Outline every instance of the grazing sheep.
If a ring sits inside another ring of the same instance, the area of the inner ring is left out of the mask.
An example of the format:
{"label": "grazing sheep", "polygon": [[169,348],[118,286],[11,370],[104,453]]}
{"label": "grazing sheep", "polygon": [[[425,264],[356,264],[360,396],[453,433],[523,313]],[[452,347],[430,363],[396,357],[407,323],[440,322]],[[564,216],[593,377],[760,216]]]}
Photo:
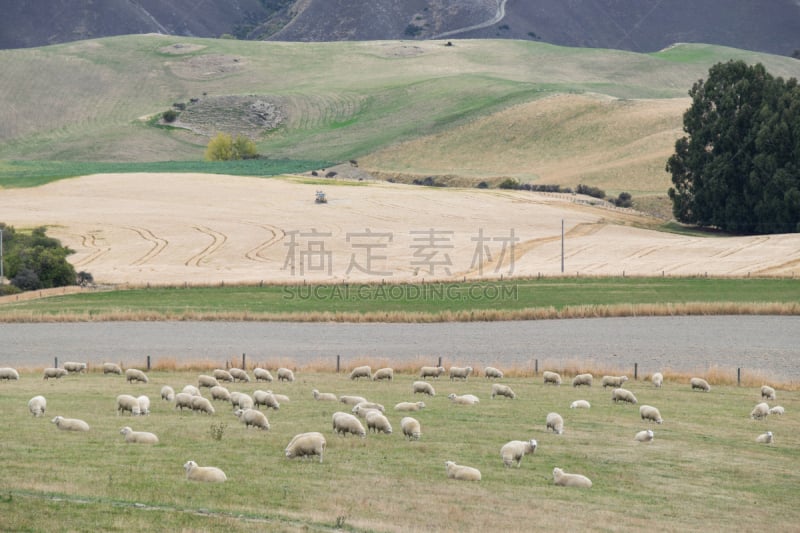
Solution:
{"label": "grazing sheep", "polygon": [[0,368],[0,380],[5,380],[9,381],[14,380],[19,380],[19,373],[13,368],[7,367],[3,367],[5,368]]}
{"label": "grazing sheep", "polygon": [[421,436],[421,426],[419,421],[412,417],[405,417],[401,419],[401,426],[404,437],[406,437],[410,440],[419,440]]}
{"label": "grazing sheep", "polygon": [[287,395],[275,393],[270,390],[265,391],[269,394],[272,394],[275,399],[280,403],[289,403],[290,401],[289,397]]}
{"label": "grazing sheep", "polygon": [[122,375],[122,370],[120,366],[114,363],[107,362],[102,364],[103,374],[113,374]]}
{"label": "grazing sheep", "polygon": [[242,382],[250,382],[251,380],[249,376],[245,370],[236,368],[230,368],[229,372],[234,382],[238,380]]}
{"label": "grazing sheep", "polygon": [[658,388],[662,387],[663,383],[663,375],[660,373],[654,373],[651,377],[651,382],[653,383],[654,387]]}
{"label": "grazing sheep", "polygon": [[579,408],[582,409],[589,409],[591,406],[589,402],[585,400],[576,400],[571,403],[570,406],[571,409]]}
{"label": "grazing sheep", "polygon": [[166,385],[161,388],[161,396],[162,400],[172,402],[175,398],[175,392],[173,388]]}
{"label": "grazing sheep", "polygon": [[659,411],[657,408],[649,405],[642,405],[639,409],[641,420],[649,420],[654,422],[658,424],[662,424],[663,420]]}
{"label": "grazing sheep", "polygon": [[64,369],[58,368],[49,368],[44,368],[43,379],[46,380],[51,379],[49,378],[59,379],[62,377],[67,375],[69,373]]}
{"label": "grazing sheep", "polygon": [[118,415],[122,415],[127,411],[133,416],[137,416],[141,414],[139,403],[137,398],[131,395],[125,394],[117,395],[116,402],[116,407]]}
{"label": "grazing sheep", "polygon": [[120,430],[120,434],[124,435],[125,442],[130,443],[153,444],[159,444],[159,439],[155,434],[148,432],[134,431],[129,427],[125,426]]}
{"label": "grazing sheep", "polygon": [[764,384],[761,388],[761,398],[773,401],[776,399],[776,394],[775,389]]}
{"label": "grazing sheep", "polygon": [[435,390],[433,386],[429,383],[422,381],[415,381],[412,385],[412,389],[414,394],[419,393],[426,394],[430,396],[435,396]]}
{"label": "grazing sheep", "polygon": [[365,438],[366,432],[360,420],[355,416],[349,413],[341,412],[335,412],[332,417],[332,426],[335,433],[345,436],[349,433]]}
{"label": "grazing sheep", "polygon": [[481,481],[481,474],[479,470],[470,466],[459,465],[452,461],[446,461],[445,464],[447,476],[451,479],[471,481]]}
{"label": "grazing sheep", "polygon": [[395,405],[394,410],[398,411],[402,411],[409,412],[418,411],[425,408],[425,403],[420,401],[421,402],[401,402]]}
{"label": "grazing sheep", "polygon": [[278,381],[294,382],[295,379],[293,371],[290,369],[281,367],[277,371]]}
{"label": "grazing sheep", "polygon": [[609,387],[621,388],[626,381],[628,381],[628,376],[603,376],[601,383],[602,383],[603,388]]}
{"label": "grazing sheep", "polygon": [[259,405],[263,405],[267,407],[276,410],[280,410],[280,404],[273,393],[261,390],[257,390],[253,392],[253,396],[254,407],[258,407]]}
{"label": "grazing sheep", "polygon": [[142,415],[149,415],[150,411],[150,401],[149,397],[145,395],[142,395],[136,398],[139,405],[140,413]]}
{"label": "grazing sheep", "polygon": [[204,375],[198,375],[198,388],[211,388],[219,385],[217,379],[212,376]]}
{"label": "grazing sheep", "polygon": [[475,396],[470,394],[458,395],[451,393],[448,397],[452,402],[458,405],[474,405],[479,403],[479,399]]}
{"label": "grazing sheep", "polygon": [[701,378],[694,377],[690,379],[691,390],[697,389],[706,392],[710,392],[711,388],[707,381]]}
{"label": "grazing sheep", "polygon": [[647,429],[649,430],[645,430],[637,432],[634,439],[639,442],[651,442],[654,438],[654,434],[653,430]]}
{"label": "grazing sheep", "polygon": [[562,417],[558,413],[552,412],[546,416],[546,429],[551,430],[557,434],[562,434],[564,429],[564,422]]}
{"label": "grazing sheep", "polygon": [[85,373],[87,367],[86,363],[74,362],[65,362],[63,366],[66,371],[70,373]]}
{"label": "grazing sheep", "polygon": [[186,385],[182,390],[181,392],[189,394],[193,396],[201,396],[201,394],[197,386],[191,385]]}
{"label": "grazing sheep", "polygon": [[253,369],[254,374],[257,382],[262,381],[271,382],[273,381],[273,377],[269,371],[269,370],[257,367]]}
{"label": "grazing sheep", "polygon": [[188,393],[181,392],[175,395],[174,400],[175,398],[175,408],[180,408],[181,412],[184,407],[187,408],[192,409],[192,398],[195,397]]}
{"label": "grazing sheep", "polygon": [[265,430],[269,430],[270,426],[267,418],[262,412],[255,409],[250,408],[248,409],[237,409],[234,413],[246,427],[254,427]]}
{"label": "grazing sheep", "polygon": [[767,431],[767,432],[760,435],[755,439],[757,443],[762,443],[769,444],[773,442],[773,435],[771,431]]}
{"label": "grazing sheep", "polygon": [[193,481],[210,482],[225,482],[228,478],[223,471],[216,467],[206,466],[208,467],[199,467],[195,461],[190,460],[184,464],[187,480]]}
{"label": "grazing sheep", "polygon": [[191,406],[193,411],[202,412],[211,415],[215,415],[215,410],[213,406],[209,400],[201,396],[192,396],[191,402]]}
{"label": "grazing sheep", "polygon": [[373,381],[380,381],[382,380],[393,381],[393,376],[394,372],[392,368],[381,368],[375,372],[372,378]]}
{"label": "grazing sheep", "polygon": [[757,404],[751,412],[750,416],[754,419],[766,419],[769,414],[769,405],[765,402]]}
{"label": "grazing sheep", "polygon": [[312,394],[315,400],[320,401],[338,401],[338,397],[333,393],[320,393],[317,389],[313,389]]}
{"label": "grazing sheep", "polygon": [[554,484],[558,486],[572,487],[591,488],[592,484],[591,480],[586,476],[579,474],[566,473],[561,468],[555,467],[553,471]]}
{"label": "grazing sheep", "polygon": [[126,381],[130,383],[137,382],[141,382],[146,384],[149,382],[148,378],[145,373],[140,370],[136,369],[128,369],[125,371]]}
{"label": "grazing sheep", "polygon": [[380,411],[381,413],[385,413],[385,407],[381,404],[373,402],[366,401],[364,402],[360,402],[354,406],[354,411],[356,406],[362,409],[374,409]]}
{"label": "grazing sheep", "polygon": [[231,401],[231,395],[229,391],[226,387],[219,385],[210,388],[211,400]]}
{"label": "grazing sheep", "polygon": [[538,444],[535,439],[527,441],[512,440],[501,447],[500,453],[505,467],[511,467],[515,460],[518,468],[521,466],[521,460],[525,455],[534,453]]}
{"label": "grazing sheep", "polygon": [[586,386],[592,386],[593,381],[593,377],[591,373],[585,373],[577,375],[573,378],[572,385],[573,387]]}
{"label": "grazing sheep", "polygon": [[774,406],[769,409],[769,414],[780,415],[784,415],[785,411],[784,407],[780,406]]}
{"label": "grazing sheep", "polygon": [[627,403],[636,404],[637,400],[634,394],[630,390],[619,388],[617,388],[612,391],[612,400],[616,403],[621,401]]}
{"label": "grazing sheep", "polygon": [[496,383],[492,385],[491,399],[493,399],[497,396],[503,396],[509,398],[514,399],[516,396],[514,392],[510,386]]}
{"label": "grazing sheep", "polygon": [[367,424],[367,428],[369,431],[382,432],[386,434],[391,434],[393,430],[389,420],[380,412],[376,410],[370,409],[365,416],[365,420]]}
{"label": "grazing sheep", "polygon": [[213,372],[213,377],[217,380],[231,383],[235,381],[231,373],[226,370],[222,369],[215,369]]}
{"label": "grazing sheep", "polygon": [[558,373],[550,371],[544,371],[543,374],[543,380],[544,384],[551,383],[555,385],[561,385],[562,381],[561,377]]}
{"label": "grazing sheep", "polygon": [[285,456],[290,459],[297,457],[308,457],[316,455],[319,456],[319,462],[323,463],[323,455],[327,444],[323,435],[318,432],[306,432],[294,436],[285,449]]}
{"label": "grazing sheep", "polygon": [[28,408],[30,412],[34,417],[38,417],[44,415],[46,410],[46,400],[44,396],[38,395],[30,399],[28,403]]}
{"label": "grazing sheep", "polygon": [[502,379],[504,375],[502,371],[494,367],[488,366],[484,370],[484,376],[488,379]]}
{"label": "grazing sheep", "polygon": [[230,394],[231,398],[231,403],[234,409],[239,408],[244,409],[251,408],[255,408],[255,403],[252,397],[245,393],[238,392],[234,392]]}
{"label": "grazing sheep", "polygon": [[374,411],[377,412],[381,412],[375,408],[367,407],[368,402],[364,402],[359,404],[358,404],[352,408],[351,412],[361,418],[365,419],[368,412]]}
{"label": "grazing sheep", "polygon": [[445,373],[445,368],[440,366],[439,367],[427,366],[422,366],[420,372],[420,377],[423,378],[432,377],[437,379]]}
{"label": "grazing sheep", "polygon": [[343,395],[339,397],[339,401],[347,405],[356,405],[360,403],[364,403],[367,402],[366,398],[359,396],[347,395]]}
{"label": "grazing sheep", "polygon": [[59,430],[72,431],[90,431],[90,426],[85,421],[78,419],[65,418],[62,416],[57,416],[50,421],[55,424]]}
{"label": "grazing sheep", "polygon": [[368,379],[372,378],[371,366],[360,366],[353,369],[349,375],[349,379],[354,380],[364,377]]}
{"label": "grazing sheep", "polygon": [[455,379],[467,380],[469,375],[472,373],[472,367],[469,366],[465,367],[451,367],[449,371],[449,375],[451,382]]}

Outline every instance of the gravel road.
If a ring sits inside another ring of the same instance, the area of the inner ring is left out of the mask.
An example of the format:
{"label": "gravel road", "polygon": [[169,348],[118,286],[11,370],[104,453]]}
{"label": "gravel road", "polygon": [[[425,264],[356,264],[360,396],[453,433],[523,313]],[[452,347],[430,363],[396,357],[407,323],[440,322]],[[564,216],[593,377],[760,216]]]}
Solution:
{"label": "gravel road", "polygon": [[780,316],[710,316],[706,317],[655,317],[429,324],[365,324],[229,322],[127,322],[31,324],[0,324],[0,365],[26,368],[52,366],[55,356],[61,363],[67,360],[88,361],[90,365],[112,360],[128,366],[143,366],[149,354],[154,365],[160,356],[183,360],[239,361],[245,352],[249,363],[278,359],[291,361],[301,367],[308,362],[330,359],[332,367],[338,354],[346,366],[348,358],[367,357],[397,362],[412,361],[433,365],[441,355],[444,366],[459,364],[532,367],[537,359],[540,367],[580,361],[590,366],[631,372],[636,362],[642,375],[664,369],[700,372],[712,366],[763,372],[766,376],[785,381],[800,381],[800,317]]}

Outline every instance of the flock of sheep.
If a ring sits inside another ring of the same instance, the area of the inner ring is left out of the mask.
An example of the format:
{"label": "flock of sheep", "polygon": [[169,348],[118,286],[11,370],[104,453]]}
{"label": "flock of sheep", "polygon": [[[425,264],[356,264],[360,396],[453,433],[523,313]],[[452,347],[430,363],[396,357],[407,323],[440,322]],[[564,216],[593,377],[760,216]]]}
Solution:
{"label": "flock of sheep", "polygon": [[[289,397],[266,390],[256,390],[251,394],[229,390],[225,385],[251,382],[251,376],[243,369],[215,369],[211,375],[198,375],[197,385],[187,384],[178,394],[171,386],[162,386],[161,399],[172,404],[174,409],[187,409],[211,416],[217,413],[212,401],[230,403],[230,411],[244,426],[269,431],[270,425],[266,413],[259,408],[279,410],[282,403],[290,402]],[[314,401],[340,403],[347,407],[332,414],[331,430],[334,435],[365,437],[370,433],[392,434],[394,430],[383,405],[355,395],[339,395],[314,389],[311,395]],[[319,430],[296,434],[283,450],[286,458],[317,458],[321,464],[327,445],[326,437]],[[412,383],[410,394],[434,397],[436,393],[433,384],[425,379],[438,379],[448,373],[451,381],[466,381],[473,373],[472,367],[451,367],[448,371],[440,367],[421,367],[418,380]],[[520,466],[524,456],[535,452],[539,443],[534,439],[509,441],[500,447],[500,456],[505,467]],[[116,398],[116,414],[144,417],[150,413],[150,398],[145,395],[120,394]],[[610,398],[613,403],[638,404],[636,396],[624,386],[628,378],[624,376],[602,376],[601,387],[613,389]],[[190,460],[183,464],[187,479],[195,481],[222,482],[227,480],[226,474],[217,467],[201,466]],[[553,484],[561,486],[591,488],[592,480],[581,474],[564,472],[560,467],[554,467],[552,474]],[[448,460],[444,463],[447,477],[458,480],[481,481],[480,469]],[[393,381],[394,369],[382,368],[373,373],[369,366],[360,366],[350,371],[349,380]],[[103,374],[124,375],[127,384],[149,383],[147,375],[139,369],[127,369],[124,373],[117,364],[104,363]],[[125,426],[119,432],[127,443],[158,444],[160,440],[155,434]],[[68,374],[78,374],[88,371],[85,363],[66,362],[63,369],[44,368],[43,379],[59,379]],[[411,416],[403,416],[400,425],[403,437],[413,441],[420,440],[423,434],[420,421]],[[58,429],[68,431],[90,431],[90,425],[83,420],[58,415],[51,420]],[[770,415],[783,415],[785,410],[780,406],[770,406],[763,401],[755,406],[750,415],[753,419],[764,420]],[[559,436],[565,432],[565,422],[560,413],[552,412],[545,417],[545,429]],[[639,414],[642,421],[664,424],[660,411],[652,405],[640,405]],[[35,417],[44,416],[47,406],[45,396],[37,395],[28,401],[28,410]],[[491,398],[515,399],[516,395],[509,385],[492,382]],[[412,413],[425,409],[424,401],[403,401],[393,406],[396,413]],[[477,405],[481,400],[473,394],[452,394],[447,397],[455,405]],[[579,374],[572,379],[574,389],[593,386],[594,377],[590,374]],[[274,378],[269,370],[255,367],[253,374],[256,382],[272,382]],[[632,439],[641,443],[653,442],[655,432],[648,428],[637,432]],[[558,372],[546,371],[542,375],[544,384],[558,386],[563,382]],[[711,387],[703,378],[691,378],[690,389],[710,393]],[[13,368],[0,368],[0,380],[19,381],[19,373]],[[276,372],[278,381],[293,382],[295,378],[293,371],[287,368],[279,368]],[[486,367],[483,375],[488,379],[501,380],[504,372],[493,367]],[[776,400],[775,388],[764,385],[761,389],[761,400]],[[583,398],[570,403],[570,409],[591,409],[590,403]],[[771,431],[756,436],[755,442],[769,444],[775,440]],[[649,378],[655,388],[661,387],[664,379],[659,372]],[[211,399],[202,395],[205,388]]]}

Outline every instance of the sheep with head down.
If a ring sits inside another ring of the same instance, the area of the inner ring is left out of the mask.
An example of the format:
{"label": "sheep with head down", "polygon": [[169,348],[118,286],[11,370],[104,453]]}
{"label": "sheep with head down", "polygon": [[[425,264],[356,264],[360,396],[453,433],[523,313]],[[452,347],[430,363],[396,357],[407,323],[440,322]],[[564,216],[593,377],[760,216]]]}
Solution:
{"label": "sheep with head down", "polygon": [[190,460],[183,465],[186,472],[186,478],[191,481],[210,482],[224,482],[228,479],[226,475],[220,468],[209,466],[201,467],[194,461]]}
{"label": "sheep with head down", "polygon": [[269,409],[270,408],[276,410],[280,410],[280,403],[273,393],[271,392],[260,390],[254,391],[252,396],[255,408],[258,408],[258,406],[262,405]]}
{"label": "sheep with head down", "polygon": [[484,376],[488,379],[503,379],[504,373],[499,369],[491,366],[487,366],[484,370]]}
{"label": "sheep with head down", "polygon": [[251,408],[249,409],[237,409],[234,413],[247,428],[252,427],[266,431],[270,429],[270,425],[266,416],[260,411]]}
{"label": "sheep with head down", "polygon": [[251,380],[249,376],[245,370],[233,367],[228,370],[235,383],[236,380],[249,383]]}
{"label": "sheep with head down", "polygon": [[266,369],[258,367],[252,369],[257,382],[262,381],[269,382],[273,382],[273,377],[270,372]]}
{"label": "sheep with head down", "polygon": [[776,393],[774,388],[764,384],[761,388],[761,398],[772,401],[776,400]]}
{"label": "sheep with head down", "polygon": [[389,421],[385,415],[379,411],[374,409],[369,409],[365,415],[365,419],[367,426],[367,430],[371,432],[373,431],[377,433],[381,432],[385,434],[392,434],[393,429]]}
{"label": "sheep with head down", "polygon": [[372,378],[371,366],[360,366],[353,369],[349,375],[349,379],[354,380],[359,379],[363,377],[368,379]]}
{"label": "sheep with head down", "polygon": [[28,403],[28,408],[30,413],[35,417],[39,417],[45,414],[46,408],[46,400],[44,396],[38,395],[30,399]]}
{"label": "sheep with head down", "polygon": [[120,366],[114,363],[106,362],[102,364],[103,374],[111,374],[122,375],[122,370]]}
{"label": "sheep with head down", "polygon": [[206,375],[198,375],[198,388],[211,388],[219,385],[218,380],[212,376]]}
{"label": "sheep with head down", "polygon": [[711,388],[707,381],[704,379],[696,377],[690,378],[690,385],[692,390],[699,390],[705,392],[710,392]]}
{"label": "sheep with head down", "polygon": [[19,374],[17,370],[13,368],[9,367],[0,368],[0,380],[13,381],[19,381]]}
{"label": "sheep with head down", "polygon": [[294,436],[285,449],[285,456],[290,459],[298,457],[308,457],[319,456],[319,462],[323,463],[323,455],[327,444],[323,435],[318,432],[306,432]]}
{"label": "sheep with head down", "polygon": [[516,395],[510,386],[503,384],[495,383],[492,385],[491,398],[493,399],[497,396],[503,396],[511,399],[515,399]]}
{"label": "sheep with head down", "polygon": [[44,369],[43,376],[43,380],[54,379],[60,379],[68,374],[67,370],[59,368],[50,367]]}
{"label": "sheep with head down", "polygon": [[401,428],[404,436],[411,440],[419,440],[421,437],[421,427],[420,422],[416,419],[412,417],[403,417],[401,420]]}
{"label": "sheep with head down", "polygon": [[141,414],[141,409],[137,398],[131,395],[125,394],[117,395],[116,402],[117,415],[122,415],[126,412],[129,412],[131,416],[137,416]]}
{"label": "sheep with head down", "polygon": [[192,409],[192,398],[195,397],[188,393],[183,392],[176,394],[174,398],[175,402],[175,409],[180,409],[182,413],[184,408]]}
{"label": "sheep with head down", "polygon": [[543,374],[543,383],[548,384],[561,385],[562,381],[561,377],[558,373],[550,371],[545,371]]}
{"label": "sheep with head down", "polygon": [[501,447],[500,453],[505,467],[512,467],[515,461],[518,468],[521,466],[521,460],[525,455],[534,453],[538,444],[534,438],[527,441],[514,440],[510,441]]}
{"label": "sheep with head down", "polygon": [[649,405],[642,405],[639,409],[641,420],[649,420],[654,422],[657,424],[662,424],[663,420],[659,411],[657,408]]}
{"label": "sheep with head down", "polygon": [[284,367],[282,367],[277,370],[277,377],[278,381],[294,382],[295,378],[294,374],[292,370]]}
{"label": "sheep with head down", "polygon": [[360,420],[355,416],[349,413],[341,412],[335,412],[332,417],[332,426],[335,433],[345,436],[349,433],[365,438],[366,432]]}
{"label": "sheep with head down", "polygon": [[786,412],[783,406],[774,406],[769,409],[769,414],[774,415],[782,415]]}
{"label": "sheep with head down", "polygon": [[389,381],[393,381],[394,373],[393,368],[385,367],[387,368],[382,368],[377,370],[372,377],[372,381],[380,381],[384,380]]}
{"label": "sheep with head down", "polygon": [[230,372],[224,369],[215,369],[212,374],[214,378],[218,381],[222,381],[230,383],[234,382],[234,378]]}
{"label": "sheep with head down", "polygon": [[546,415],[546,429],[551,430],[555,433],[559,435],[563,433],[564,429],[564,422],[562,417],[558,413],[552,412]]}
{"label": "sheep with head down", "polygon": [[757,404],[751,412],[750,416],[754,419],[759,420],[766,419],[769,414],[769,409],[770,411],[769,405],[765,402]]}
{"label": "sheep with head down", "polygon": [[625,403],[636,404],[638,401],[635,395],[630,391],[626,389],[621,388],[617,388],[612,391],[612,401],[615,403],[621,402]]}
{"label": "sheep with head down", "polygon": [[459,465],[452,461],[446,461],[445,464],[447,476],[451,479],[471,481],[481,481],[481,472],[476,468],[463,465]]}
{"label": "sheep with head down", "polygon": [[458,379],[466,381],[473,370],[471,366],[463,367],[454,367],[456,366],[450,368],[449,372],[449,376],[451,381]]}
{"label": "sheep with head down", "polygon": [[126,370],[125,373],[126,381],[129,383],[139,382],[147,384],[149,382],[148,378],[145,373],[137,369],[132,368]]}
{"label": "sheep with head down", "polygon": [[593,382],[593,375],[590,373],[582,373],[584,374],[579,374],[574,377],[572,381],[572,386],[575,387],[583,386],[587,386],[591,387]]}
{"label": "sheep with head down", "polygon": [[663,383],[663,378],[664,380],[662,373],[658,372],[652,375],[650,379],[654,386],[654,387],[658,388],[662,387]]}
{"label": "sheep with head down", "polygon": [[169,402],[174,401],[175,397],[175,392],[173,388],[167,385],[162,387],[160,392],[162,400],[169,401]]}
{"label": "sheep with head down", "polygon": [[87,368],[86,363],[78,362],[65,362],[63,366],[66,371],[70,373],[85,373]]}
{"label": "sheep with head down", "polygon": [[151,432],[137,431],[131,430],[133,429],[127,426],[120,429],[120,434],[124,435],[124,439],[126,443],[154,444],[158,444],[159,440],[157,436]]}
{"label": "sheep with head down", "polygon": [[204,413],[208,415],[215,415],[215,409],[211,403],[208,399],[201,396],[192,396],[191,400],[191,404],[192,410],[196,412],[200,412]]}
{"label": "sheep with head down", "polygon": [[139,405],[140,415],[150,415],[150,400],[148,396],[144,395],[137,396],[137,401]]}
{"label": "sheep with head down", "polygon": [[229,402],[231,398],[230,391],[225,387],[221,385],[218,385],[211,388],[209,392],[210,392],[212,400],[223,401]]}
{"label": "sheep with head down", "polygon": [[584,475],[564,472],[561,468],[555,467],[553,471],[554,484],[558,486],[588,488],[592,488],[592,483],[590,479]]}
{"label": "sheep with head down", "polygon": [[412,385],[412,390],[414,394],[420,393],[425,394],[431,396],[435,396],[436,394],[434,387],[430,383],[423,381],[415,381]]}

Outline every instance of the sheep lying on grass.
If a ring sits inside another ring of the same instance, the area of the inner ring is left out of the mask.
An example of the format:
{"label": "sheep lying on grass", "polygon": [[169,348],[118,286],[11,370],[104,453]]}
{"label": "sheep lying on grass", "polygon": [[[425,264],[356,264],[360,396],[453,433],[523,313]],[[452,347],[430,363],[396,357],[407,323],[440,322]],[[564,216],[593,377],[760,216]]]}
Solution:
{"label": "sheep lying on grass", "polygon": [[546,416],[546,429],[551,430],[557,434],[562,434],[564,430],[564,422],[562,417],[558,413],[552,412]]}
{"label": "sheep lying on grass", "polygon": [[332,417],[332,426],[335,433],[345,436],[349,433],[365,438],[366,432],[363,426],[358,418],[350,413],[340,412],[335,412]]}
{"label": "sheep lying on grass", "polygon": [[195,461],[190,460],[184,464],[187,480],[193,481],[210,482],[225,482],[228,478],[223,471],[216,467],[206,466],[208,467],[199,467]]}
{"label": "sheep lying on grass", "polygon": [[555,467],[553,471],[554,484],[558,486],[588,488],[592,488],[592,481],[587,477],[580,474],[566,473],[561,468]]}
{"label": "sheep lying on grass", "polygon": [[120,366],[114,363],[107,362],[102,364],[103,374],[113,374],[122,375],[122,370]]}
{"label": "sheep lying on grass", "polygon": [[628,376],[603,376],[601,383],[602,383],[603,388],[610,387],[620,388],[628,380]]}
{"label": "sheep lying on grass", "polygon": [[376,371],[372,377],[373,381],[380,381],[382,380],[393,381],[393,377],[394,373],[393,368],[382,368]]}
{"label": "sheep lying on grass", "polygon": [[614,403],[621,402],[635,404],[638,402],[634,394],[630,390],[619,388],[617,388],[612,391],[612,400]]}
{"label": "sheep lying on grass", "polygon": [[662,424],[663,420],[658,409],[655,407],[647,405],[642,405],[639,410],[641,419],[644,420],[649,420],[654,422],[658,424]]}
{"label": "sheep lying on grass", "polygon": [[584,386],[590,386],[591,388],[593,382],[593,378],[592,374],[588,373],[576,375],[573,379],[572,383],[573,387]]}
{"label": "sheep lying on grass", "polygon": [[760,435],[755,439],[757,443],[762,443],[769,444],[773,442],[773,435],[771,431],[767,431],[767,432]]}
{"label": "sheep lying on grass", "polygon": [[127,369],[125,373],[126,378],[126,382],[132,383],[135,382],[139,382],[147,384],[149,382],[148,378],[145,373],[140,370],[136,369]]}
{"label": "sheep lying on grass", "polygon": [[534,453],[537,447],[537,441],[532,439],[527,441],[512,440],[501,447],[500,453],[505,467],[512,467],[515,460],[518,468],[521,466],[521,461],[524,456],[525,455]]}
{"label": "sheep lying on grass", "polygon": [[776,399],[776,394],[775,389],[764,384],[761,388],[761,395],[762,399],[765,399],[773,401]]}
{"label": "sheep lying on grass", "polygon": [[449,371],[449,376],[451,381],[455,379],[466,380],[473,370],[471,366],[465,367],[451,367]]}
{"label": "sheep lying on grass", "polygon": [[56,416],[50,421],[55,424],[59,430],[72,431],[90,431],[90,426],[84,421],[79,419],[65,418],[62,416]]}
{"label": "sheep lying on grass", "polygon": [[649,429],[647,430],[640,431],[635,435],[634,439],[639,442],[651,442],[654,438],[654,431]]}
{"label": "sheep lying on grass", "polygon": [[360,396],[350,395],[342,395],[338,398],[340,402],[345,404],[354,406],[360,403],[365,403],[367,402],[366,398]]}
{"label": "sheep lying on grass", "polygon": [[87,367],[86,363],[74,362],[65,362],[63,366],[66,371],[70,373],[85,373]]}
{"label": "sheep lying on grass", "polygon": [[253,392],[253,396],[254,407],[259,407],[257,406],[263,405],[267,408],[271,408],[275,410],[280,410],[280,403],[273,393],[261,390],[257,390]]}
{"label": "sheep lying on grass", "polygon": [[784,407],[780,406],[774,406],[769,409],[769,414],[780,415],[784,415],[785,411]]}
{"label": "sheep lying on grass", "polygon": [[30,399],[28,403],[28,408],[30,413],[35,417],[39,417],[45,414],[46,408],[46,400],[44,396],[38,395]]}
{"label": "sheep lying on grass", "polygon": [[473,481],[481,481],[481,474],[479,470],[470,466],[459,465],[452,461],[446,461],[445,464],[447,476],[451,479]]}
{"label": "sheep lying on grass", "polygon": [[169,402],[174,401],[175,397],[175,393],[173,388],[167,385],[162,387],[160,392],[162,400],[169,401]]}
{"label": "sheep lying on grass", "polygon": [[420,378],[424,378],[431,377],[437,379],[446,372],[445,368],[440,366],[439,367],[427,366],[423,366],[420,370]]}
{"label": "sheep lying on grass", "polygon": [[558,373],[550,371],[545,371],[543,374],[543,383],[548,384],[561,385],[562,381],[561,377]]}
{"label": "sheep lying on grass", "polygon": [[365,419],[368,412],[374,411],[376,412],[380,412],[379,410],[374,408],[368,407],[369,402],[365,402],[358,404],[352,408],[351,412],[360,418]]}
{"label": "sheep lying on grass", "polygon": [[419,402],[401,402],[395,405],[393,410],[400,411],[404,411],[409,412],[418,411],[425,408],[425,403],[421,401]]}
{"label": "sheep lying on grass", "polygon": [[692,390],[696,389],[705,392],[710,392],[711,388],[707,381],[701,378],[694,377],[690,379],[690,383]]}
{"label": "sheep lying on grass", "polygon": [[650,379],[654,386],[654,387],[658,388],[662,387],[663,383],[663,376],[662,374],[657,372],[652,375]]}
{"label": "sheep lying on grass", "polygon": [[405,417],[401,419],[401,426],[403,434],[406,437],[410,440],[419,440],[421,436],[421,426],[418,420],[412,417]]}
{"label": "sheep lying on grass", "polygon": [[448,397],[452,402],[458,405],[475,405],[479,403],[479,399],[475,396],[470,394],[458,395],[451,393]]}
{"label": "sheep lying on grass", "polygon": [[294,436],[285,449],[285,456],[290,459],[297,457],[310,457],[315,455],[319,456],[319,462],[323,463],[323,455],[327,444],[323,435],[318,432],[306,432]]}
{"label": "sheep lying on grass", "polygon": [[769,415],[770,409],[766,402],[763,402],[756,405],[750,414],[751,418],[759,420],[764,419]]}
{"label": "sheep lying on grass", "polygon": [[290,369],[281,367],[277,371],[278,381],[294,382],[295,378],[293,371]]}
{"label": "sheep lying on grass", "polygon": [[270,390],[267,390],[266,393],[271,394],[275,399],[277,401],[280,403],[289,403],[290,399],[287,395],[276,393]]}
{"label": "sheep lying on grass", "polygon": [[491,399],[493,399],[497,396],[503,396],[509,398],[514,399],[516,396],[514,392],[510,386],[496,383],[492,385]]}
{"label": "sheep lying on grass", "polygon": [[134,431],[129,427],[125,426],[120,430],[120,434],[124,435],[125,442],[130,443],[153,444],[159,444],[159,439],[155,434],[148,432]]}
{"label": "sheep lying on grass", "polygon": [[53,378],[54,379],[59,379],[68,374],[68,372],[64,369],[58,368],[54,368],[45,368],[43,374],[43,379],[46,380]]}
{"label": "sheep lying on grass", "polygon": [[5,368],[0,368],[0,380],[5,380],[9,381],[13,380],[15,381],[19,380],[19,374],[16,369],[8,367],[3,367]]}
{"label": "sheep lying on grass", "polygon": [[260,381],[273,382],[273,377],[269,371],[269,370],[257,367],[253,369],[253,372],[257,382]]}
{"label": "sheep lying on grass", "polygon": [[368,379],[372,378],[371,366],[360,366],[353,369],[349,375],[349,379],[354,380],[359,379],[363,377]]}
{"label": "sheep lying on grass", "polygon": [[126,412],[129,412],[131,416],[137,416],[141,414],[140,406],[137,398],[131,395],[125,394],[121,394],[116,397],[116,407],[118,415],[122,415]]}
{"label": "sheep lying on grass", "polygon": [[313,389],[312,394],[315,400],[320,401],[338,401],[338,397],[333,393],[320,393],[317,389]]}
{"label": "sheep lying on grass", "polygon": [[230,383],[234,382],[234,378],[230,372],[224,369],[215,369],[212,374],[215,379],[219,381],[229,382]]}
{"label": "sheep lying on grass", "polygon": [[354,413],[357,409],[374,409],[380,411],[381,413],[385,413],[385,407],[381,404],[373,402],[366,401],[358,403],[354,406],[353,411]]}
{"label": "sheep lying on grass", "polygon": [[484,370],[484,375],[487,379],[491,378],[496,379],[502,379],[504,375],[502,371],[494,367],[488,366]]}
{"label": "sheep lying on grass", "polygon": [[234,382],[237,380],[243,382],[250,382],[251,380],[249,376],[245,370],[236,368],[229,368],[229,372]]}
{"label": "sheep lying on grass", "polygon": [[255,409],[237,409],[234,413],[246,427],[255,427],[266,431],[270,429],[270,425],[266,416],[262,412]]}
{"label": "sheep lying on grass", "polygon": [[434,387],[430,383],[423,381],[415,381],[412,385],[412,390],[414,394],[419,393],[426,394],[430,396],[434,396],[436,395]]}
{"label": "sheep lying on grass", "polygon": [[591,406],[589,402],[585,400],[576,400],[571,403],[570,406],[571,409],[587,409],[591,408]]}

